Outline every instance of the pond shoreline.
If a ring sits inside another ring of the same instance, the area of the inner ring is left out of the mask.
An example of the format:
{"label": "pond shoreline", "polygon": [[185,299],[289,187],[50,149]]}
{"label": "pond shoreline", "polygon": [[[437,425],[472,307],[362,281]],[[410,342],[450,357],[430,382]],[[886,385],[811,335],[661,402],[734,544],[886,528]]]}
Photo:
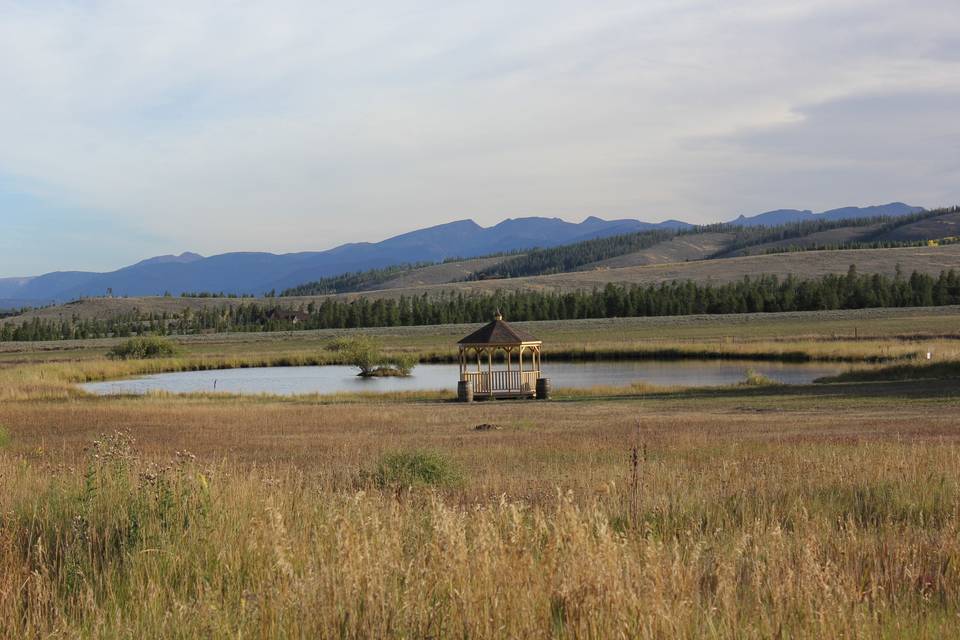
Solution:
{"label": "pond shoreline", "polygon": [[[365,378],[357,376],[355,368],[347,365],[330,365],[286,367],[239,367],[232,369],[211,369],[195,371],[159,372],[125,379],[88,382],[80,386],[84,391],[102,395],[122,394],[216,392],[255,394],[265,393],[286,395],[364,392],[386,393],[453,389],[460,376],[459,365],[429,363],[418,366],[410,377],[383,377]],[[656,387],[699,387],[738,384],[753,378],[779,384],[809,384],[816,378],[842,373],[842,366],[837,363],[791,363],[738,360],[726,362],[715,360],[635,360],[608,362],[554,362],[545,364],[543,374],[557,388],[578,388],[631,386]]]}
{"label": "pond shoreline", "polygon": [[[634,361],[639,362],[707,361],[754,362],[797,364],[863,364],[870,365],[910,361],[918,356],[919,352],[907,355],[863,357],[839,355],[824,356],[800,351],[777,352],[765,351],[748,352],[715,350],[691,350],[670,347],[661,349],[587,350],[571,350],[545,351],[543,359],[545,366],[552,362],[577,363]],[[71,377],[70,382],[80,383],[122,379],[151,374],[260,368],[318,366],[339,366],[347,364],[339,359],[324,354],[316,355],[255,356],[247,358],[202,356],[118,361],[107,363],[116,365],[117,375],[109,375],[102,366],[96,371],[83,371]],[[420,353],[418,364],[456,364],[458,360],[455,353]]]}

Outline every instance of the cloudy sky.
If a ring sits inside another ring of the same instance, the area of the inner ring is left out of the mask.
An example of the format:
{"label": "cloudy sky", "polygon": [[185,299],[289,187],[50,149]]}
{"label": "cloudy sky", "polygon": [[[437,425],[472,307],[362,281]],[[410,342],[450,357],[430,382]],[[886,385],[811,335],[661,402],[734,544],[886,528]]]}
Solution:
{"label": "cloudy sky", "polygon": [[237,250],[313,251],[349,241],[378,240],[410,229],[469,217],[485,225],[516,216],[675,218],[704,223],[781,207],[820,209],[900,200],[925,207],[960,203],[960,9],[957,0],[721,0],[714,2],[675,0],[382,1],[350,2],[307,0],[238,1],[0,0],[0,276],[29,275],[56,269],[109,270],[148,256],[190,250],[206,254]]}

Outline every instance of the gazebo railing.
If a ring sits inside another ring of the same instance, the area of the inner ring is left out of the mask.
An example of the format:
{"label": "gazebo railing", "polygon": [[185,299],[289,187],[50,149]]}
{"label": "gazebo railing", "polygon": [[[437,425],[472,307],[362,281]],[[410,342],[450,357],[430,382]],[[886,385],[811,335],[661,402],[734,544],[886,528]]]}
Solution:
{"label": "gazebo railing", "polygon": [[517,371],[495,370],[496,371],[463,372],[462,379],[471,381],[474,394],[515,393],[533,393],[536,387],[536,381],[539,376],[539,371]]}

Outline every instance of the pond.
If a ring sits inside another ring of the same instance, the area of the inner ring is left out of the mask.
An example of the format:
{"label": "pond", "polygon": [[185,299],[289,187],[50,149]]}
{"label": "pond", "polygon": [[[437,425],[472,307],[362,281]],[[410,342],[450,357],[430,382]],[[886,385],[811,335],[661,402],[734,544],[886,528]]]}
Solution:
{"label": "pond", "polygon": [[[286,395],[317,393],[446,390],[455,391],[459,373],[457,364],[425,364],[415,367],[412,376],[405,378],[359,378],[354,367],[342,366],[272,367],[181,372],[151,375],[138,378],[82,384],[83,390],[100,395],[125,394],[140,394],[156,391],[182,393],[211,391],[246,394],[264,393]],[[551,379],[552,388],[606,386],[625,386],[635,383],[687,387],[729,385],[742,381],[749,369],[784,384],[806,384],[821,376],[834,375],[848,369],[848,365],[825,363],[783,363],[769,362],[676,360],[672,361],[628,361],[544,363],[544,375]]]}

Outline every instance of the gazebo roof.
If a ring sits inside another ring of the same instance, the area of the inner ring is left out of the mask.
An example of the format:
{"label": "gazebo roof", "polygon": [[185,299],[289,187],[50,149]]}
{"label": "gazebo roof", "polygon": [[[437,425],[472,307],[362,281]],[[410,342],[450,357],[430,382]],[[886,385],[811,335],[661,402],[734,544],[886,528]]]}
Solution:
{"label": "gazebo roof", "polygon": [[541,341],[527,333],[511,326],[503,320],[499,313],[494,320],[471,334],[459,340],[458,344],[463,345],[519,345],[529,343],[540,343]]}

